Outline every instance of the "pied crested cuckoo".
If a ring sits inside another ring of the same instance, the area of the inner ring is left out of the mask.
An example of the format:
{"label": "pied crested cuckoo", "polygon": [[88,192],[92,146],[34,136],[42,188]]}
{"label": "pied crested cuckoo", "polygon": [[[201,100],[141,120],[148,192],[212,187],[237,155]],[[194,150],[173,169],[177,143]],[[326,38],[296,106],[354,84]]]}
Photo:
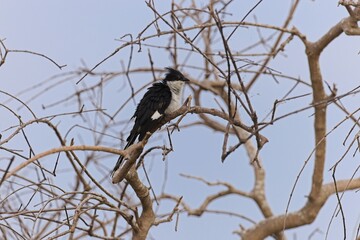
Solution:
{"label": "pied crested cuckoo", "polygon": [[[147,132],[157,130],[154,129],[166,114],[172,113],[181,107],[181,98],[185,83],[189,81],[181,72],[169,67],[166,70],[165,78],[161,81],[153,84],[144,95],[137,106],[134,114],[132,117],[135,121],[134,125],[127,139],[126,138],[127,143],[124,149],[130,147],[135,141],[137,137],[140,142],[144,138]],[[112,175],[119,169],[123,162],[124,157],[120,156],[112,172]]]}

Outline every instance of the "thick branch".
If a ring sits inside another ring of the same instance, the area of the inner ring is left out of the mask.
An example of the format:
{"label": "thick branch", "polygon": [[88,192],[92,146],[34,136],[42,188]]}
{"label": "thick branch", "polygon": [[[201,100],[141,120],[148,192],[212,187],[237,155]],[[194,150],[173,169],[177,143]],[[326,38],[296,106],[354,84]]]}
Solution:
{"label": "thick branch", "polygon": [[126,179],[133,189],[137,196],[140,200],[142,208],[142,212],[140,216],[137,220],[138,228],[137,230],[133,229],[133,235],[132,240],[145,240],[149,230],[155,221],[155,214],[152,207],[152,202],[150,197],[149,190],[141,181],[134,167],[130,171],[126,176]]}
{"label": "thick branch", "polygon": [[[283,227],[287,229],[293,228],[304,225],[312,223],[320,210],[330,196],[336,192],[335,188],[334,183],[329,183],[324,185],[315,201],[308,201],[304,207],[298,211],[291,213],[287,215],[282,215],[263,220],[253,227],[245,231],[242,235],[243,239],[259,240],[264,239],[272,233],[282,231]],[[342,192],[356,189],[360,188],[360,178],[352,180],[342,180],[337,182],[337,188],[338,192]]]}
{"label": "thick branch", "polygon": [[313,174],[311,191],[309,201],[314,200],[318,195],[321,189],[322,184],[323,180],[323,175],[326,153],[326,110],[327,105],[325,100],[326,96],[324,89],[323,82],[321,74],[319,62],[320,52],[316,45],[317,44],[309,44],[307,50],[308,59],[310,75],[312,85],[313,101],[314,103],[323,102],[323,104],[316,104],[314,108],[315,110],[314,128],[315,132],[315,144],[316,148],[315,153],[315,164]]}

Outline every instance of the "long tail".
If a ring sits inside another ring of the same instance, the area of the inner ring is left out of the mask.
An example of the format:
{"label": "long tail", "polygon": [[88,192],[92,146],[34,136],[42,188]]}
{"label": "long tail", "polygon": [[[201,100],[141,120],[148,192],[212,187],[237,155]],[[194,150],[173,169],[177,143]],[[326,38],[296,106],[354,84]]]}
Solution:
{"label": "long tail", "polygon": [[[136,139],[138,134],[131,132],[130,136],[127,139],[128,142],[127,143],[125,147],[124,146],[124,150],[126,149],[133,144]],[[115,171],[119,169],[123,162],[124,158],[122,155],[120,155],[116,164],[111,173],[111,176],[113,176],[115,172]]]}

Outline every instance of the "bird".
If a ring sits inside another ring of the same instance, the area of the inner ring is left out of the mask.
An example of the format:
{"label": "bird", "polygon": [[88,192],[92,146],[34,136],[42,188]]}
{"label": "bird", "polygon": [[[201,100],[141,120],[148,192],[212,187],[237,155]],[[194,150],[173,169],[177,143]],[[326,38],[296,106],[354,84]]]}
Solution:
{"label": "bird", "polygon": [[[144,138],[147,132],[157,130],[154,129],[167,113],[169,114],[177,110],[181,107],[181,99],[185,83],[190,81],[181,72],[169,67],[165,67],[166,73],[164,79],[151,85],[137,106],[134,115],[130,118],[135,120],[133,127],[129,135],[126,139],[127,143],[124,149],[130,147],[135,141],[137,137],[139,142]],[[112,171],[111,176],[119,169],[123,162],[125,156],[120,156],[118,159],[116,164]]]}

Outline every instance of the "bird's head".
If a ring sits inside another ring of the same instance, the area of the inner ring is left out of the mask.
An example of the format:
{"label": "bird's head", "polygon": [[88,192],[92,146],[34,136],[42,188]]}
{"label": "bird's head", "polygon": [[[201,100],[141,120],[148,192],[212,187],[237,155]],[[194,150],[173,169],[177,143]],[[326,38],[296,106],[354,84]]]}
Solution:
{"label": "bird's head", "polygon": [[189,81],[181,72],[169,67],[165,68],[167,70],[167,72],[164,79],[165,82],[170,81],[180,81],[187,82]]}

